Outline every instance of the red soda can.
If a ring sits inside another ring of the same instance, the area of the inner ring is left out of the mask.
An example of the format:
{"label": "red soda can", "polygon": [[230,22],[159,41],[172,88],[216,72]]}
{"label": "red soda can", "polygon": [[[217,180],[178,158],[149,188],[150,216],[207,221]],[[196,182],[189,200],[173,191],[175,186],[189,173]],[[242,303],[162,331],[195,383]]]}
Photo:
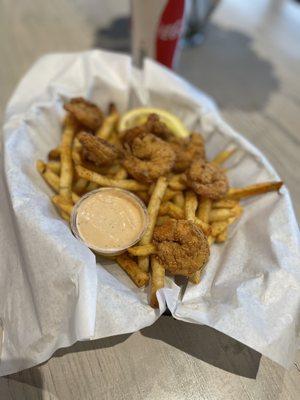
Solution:
{"label": "red soda can", "polygon": [[144,57],[149,57],[154,59],[170,68],[173,68],[177,58],[180,49],[179,42],[182,34],[184,18],[185,0],[131,0],[132,30],[132,55],[134,64],[141,67],[143,62]]}

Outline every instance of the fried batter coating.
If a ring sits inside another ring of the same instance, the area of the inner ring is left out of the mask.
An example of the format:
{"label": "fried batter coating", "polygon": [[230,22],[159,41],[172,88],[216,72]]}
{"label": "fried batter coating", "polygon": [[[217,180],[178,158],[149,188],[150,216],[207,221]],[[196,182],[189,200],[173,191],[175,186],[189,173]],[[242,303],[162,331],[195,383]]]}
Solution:
{"label": "fried batter coating", "polygon": [[191,164],[190,168],[186,171],[187,185],[190,187],[198,194],[206,198],[217,200],[225,196],[229,188],[229,184],[225,173],[217,166],[211,163],[207,163],[201,159],[197,159]]}
{"label": "fried batter coating", "polygon": [[156,246],[157,250],[156,254],[160,262],[165,268],[166,270],[175,275],[181,275],[188,276],[201,269],[208,260],[210,253],[208,241],[202,230],[197,227],[193,222],[185,220],[180,220],[170,219],[155,228],[153,236],[153,241]]}
{"label": "fried batter coating", "polygon": [[68,111],[84,126],[92,130],[97,130],[101,125],[103,121],[103,114],[97,105],[84,99],[85,98],[77,97],[79,98],[74,98],[70,100],[70,102],[64,105],[64,109]]}
{"label": "fried batter coating", "polygon": [[158,115],[153,113],[149,115],[145,124],[128,129],[124,132],[122,141],[130,144],[137,136],[144,135],[147,133],[151,133],[154,135],[159,137],[164,140],[170,140],[174,136],[165,123],[160,120]]}
{"label": "fried batter coating", "polygon": [[132,177],[141,182],[152,182],[161,176],[163,176],[170,172],[173,166],[175,159],[175,155],[169,144],[152,134],[145,134],[135,137],[130,146],[128,142],[125,145],[125,157],[123,161],[123,165],[127,171]]}
{"label": "fried batter coating", "polygon": [[173,170],[176,172],[184,172],[190,165],[195,158],[200,158],[204,160],[205,158],[205,149],[203,137],[199,134],[193,133],[187,138],[177,138],[173,137],[170,141],[170,144],[175,153],[176,158]]}
{"label": "fried batter coating", "polygon": [[118,158],[120,154],[118,149],[113,145],[105,140],[98,137],[96,137],[89,133],[85,132],[80,132],[77,136],[78,140],[79,140],[83,147],[83,154],[84,158],[89,160],[100,166],[110,165]]}

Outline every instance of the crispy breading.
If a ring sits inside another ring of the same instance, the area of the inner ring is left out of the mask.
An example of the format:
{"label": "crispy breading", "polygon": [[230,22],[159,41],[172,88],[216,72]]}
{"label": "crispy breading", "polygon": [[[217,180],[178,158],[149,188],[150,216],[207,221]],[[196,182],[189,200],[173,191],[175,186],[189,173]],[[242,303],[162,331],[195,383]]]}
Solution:
{"label": "crispy breading", "polygon": [[69,111],[81,124],[90,129],[94,131],[98,129],[101,125],[103,121],[103,114],[99,107],[95,104],[80,97],[76,98],[70,99],[70,102],[64,105],[65,110]]}
{"label": "crispy breading", "polygon": [[161,225],[155,228],[153,236],[153,241],[157,249],[157,257],[166,270],[175,275],[181,275],[188,276],[201,269],[208,260],[210,252],[207,239],[203,232],[191,221],[170,219]]}
{"label": "crispy breading", "polygon": [[203,137],[199,134],[193,133],[187,138],[181,138],[173,137],[169,142],[171,146],[175,153],[176,157],[175,163],[173,169],[176,172],[183,172],[190,166],[193,161],[197,158],[205,159],[205,149]]}
{"label": "crispy breading", "polygon": [[221,198],[225,196],[228,191],[229,187],[228,180],[225,173],[216,165],[209,163],[207,163],[201,159],[196,159],[192,164],[186,173],[187,182],[188,186],[194,190],[198,194],[204,197],[216,200]]}

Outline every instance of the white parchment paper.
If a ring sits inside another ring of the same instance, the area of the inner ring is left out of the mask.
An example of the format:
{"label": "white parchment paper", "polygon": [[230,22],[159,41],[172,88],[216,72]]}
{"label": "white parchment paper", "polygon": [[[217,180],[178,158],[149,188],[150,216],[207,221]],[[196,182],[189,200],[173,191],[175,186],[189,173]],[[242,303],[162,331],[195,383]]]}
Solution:
{"label": "white parchment paper", "polygon": [[281,195],[274,193],[247,201],[246,212],[230,232],[231,239],[223,245],[213,247],[211,258],[199,286],[188,285],[183,298],[177,285],[170,278],[159,294],[160,310],[154,310],[148,306],[147,289],[137,289],[121,269],[105,259],[96,259],[92,252],[74,238],[65,222],[61,220],[49,199],[51,192],[36,171],[34,162],[39,158],[45,159],[49,150],[58,145],[61,132],[60,124],[63,116],[62,104],[71,97],[84,96],[104,108],[113,100],[121,111],[141,104],[165,108],[177,114],[189,128],[201,130],[207,141],[208,155],[212,156],[229,144],[234,142],[240,149],[228,164],[231,184],[235,186],[279,178],[260,152],[234,131],[220,118],[212,101],[173,73],[152,61],[146,61],[143,72],[132,69],[129,57],[102,51],[90,51],[85,53],[48,55],[40,59],[22,80],[7,107],[4,129],[0,189],[1,196],[0,225],[1,276],[0,283],[0,317],[3,333],[0,375],[9,374],[45,361],[60,347],[69,346],[77,340],[93,339],[136,331],[155,322],[168,306],[175,318],[198,324],[206,324],[235,338],[285,366],[290,366],[299,343],[300,298],[299,233],[287,189],[283,187]]}

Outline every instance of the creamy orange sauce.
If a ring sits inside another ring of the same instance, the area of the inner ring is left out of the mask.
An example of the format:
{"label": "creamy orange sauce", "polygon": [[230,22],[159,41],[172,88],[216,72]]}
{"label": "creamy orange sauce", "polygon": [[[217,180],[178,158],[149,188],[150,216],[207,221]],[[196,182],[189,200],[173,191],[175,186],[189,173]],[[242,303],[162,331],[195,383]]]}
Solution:
{"label": "creamy orange sauce", "polygon": [[79,206],[77,211],[76,224],[78,232],[81,237],[87,244],[97,248],[106,249],[110,249],[123,248],[130,245],[140,234],[143,229],[145,222],[145,217],[141,206],[125,193],[112,188],[108,190],[98,192],[85,199]]}

